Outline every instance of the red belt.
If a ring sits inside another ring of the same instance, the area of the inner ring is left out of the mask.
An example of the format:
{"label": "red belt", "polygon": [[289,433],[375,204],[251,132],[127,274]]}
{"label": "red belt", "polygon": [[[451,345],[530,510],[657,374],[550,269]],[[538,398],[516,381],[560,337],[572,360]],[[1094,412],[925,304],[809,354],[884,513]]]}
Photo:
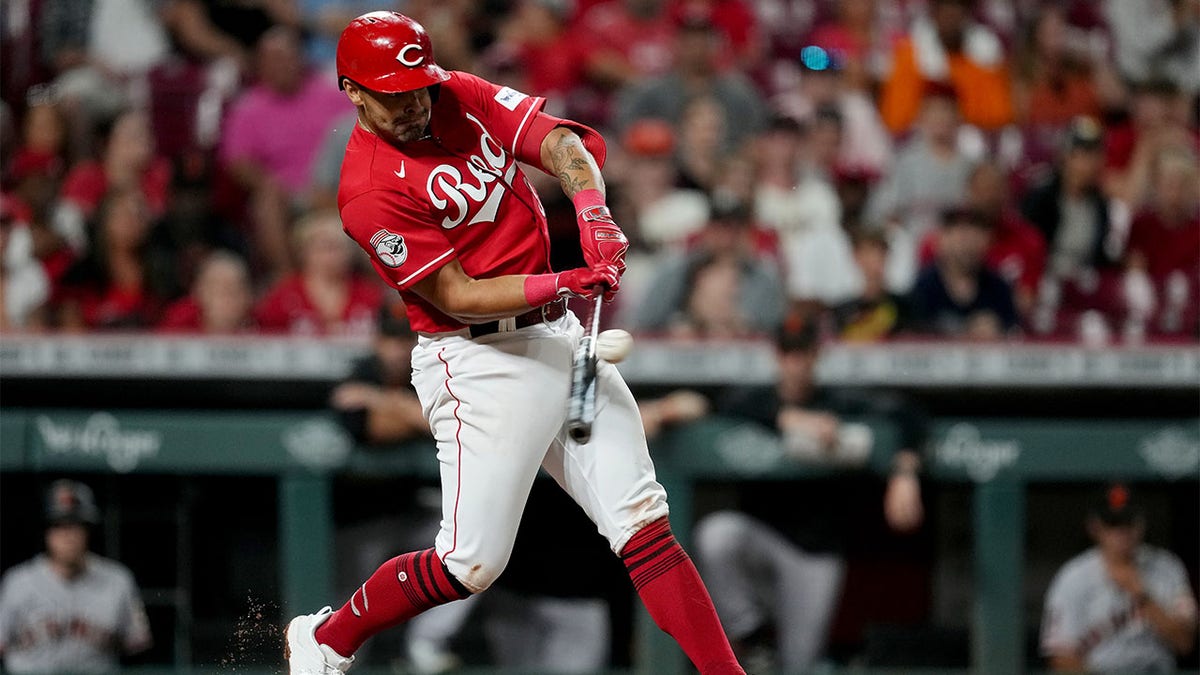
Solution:
{"label": "red belt", "polygon": [[566,299],[560,299],[555,301],[508,319],[470,325],[469,330],[471,338],[476,338],[500,332],[502,324],[507,324],[504,330],[515,330],[535,325],[540,323],[554,321],[564,316],[566,312]]}

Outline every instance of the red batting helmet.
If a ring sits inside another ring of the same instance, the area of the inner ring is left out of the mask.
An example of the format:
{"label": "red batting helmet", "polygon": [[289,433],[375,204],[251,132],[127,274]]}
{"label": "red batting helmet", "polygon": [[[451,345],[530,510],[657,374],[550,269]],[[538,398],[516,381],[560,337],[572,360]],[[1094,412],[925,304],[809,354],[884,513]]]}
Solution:
{"label": "red batting helmet", "polygon": [[435,62],[431,41],[426,31],[419,23],[396,11],[375,11],[355,18],[342,33],[337,46],[336,61],[339,89],[345,77],[367,89],[383,93],[396,93],[419,89],[448,80],[450,75]]}

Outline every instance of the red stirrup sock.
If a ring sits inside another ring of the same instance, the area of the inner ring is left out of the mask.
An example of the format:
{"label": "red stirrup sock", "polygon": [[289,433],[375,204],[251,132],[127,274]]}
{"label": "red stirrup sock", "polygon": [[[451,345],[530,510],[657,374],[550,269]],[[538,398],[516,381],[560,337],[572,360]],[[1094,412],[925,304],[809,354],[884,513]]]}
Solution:
{"label": "red stirrup sock", "polygon": [[690,558],[677,542],[671,532],[668,520],[664,517],[644,527],[629,540],[621,555],[635,587],[653,619],[661,629],[672,636],[703,675],[745,675],[733,653],[706,588]]}
{"label": "red stirrup sock", "polygon": [[432,548],[399,556],[385,563],[351,596],[350,600],[319,627],[314,635],[318,643],[327,645],[342,656],[349,657],[372,635],[409,620],[427,609],[469,596],[470,592],[450,574]]}

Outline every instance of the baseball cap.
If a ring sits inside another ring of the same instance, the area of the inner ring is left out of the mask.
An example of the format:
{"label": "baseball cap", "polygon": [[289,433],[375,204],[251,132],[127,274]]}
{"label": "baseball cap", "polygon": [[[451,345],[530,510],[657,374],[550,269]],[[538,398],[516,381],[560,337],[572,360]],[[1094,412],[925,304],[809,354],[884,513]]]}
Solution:
{"label": "baseball cap", "polygon": [[816,321],[810,318],[797,313],[792,313],[785,318],[778,331],[776,337],[777,348],[782,352],[811,351],[817,347],[820,337],[820,332]]}
{"label": "baseball cap", "polygon": [[1139,504],[1134,498],[1127,485],[1122,483],[1114,483],[1105,487],[1103,491],[1093,503],[1091,514],[1108,526],[1127,526],[1133,524],[1142,514],[1142,510]]}
{"label": "baseball cap", "polygon": [[1067,143],[1068,149],[1082,149],[1095,150],[1101,147],[1103,139],[1103,128],[1097,119],[1089,116],[1076,116],[1071,122],[1067,131]]}
{"label": "baseball cap", "polygon": [[45,512],[46,524],[49,526],[67,524],[83,524],[94,525],[100,523],[100,514],[92,490],[85,484],[71,480],[61,479],[52,483],[46,494]]}

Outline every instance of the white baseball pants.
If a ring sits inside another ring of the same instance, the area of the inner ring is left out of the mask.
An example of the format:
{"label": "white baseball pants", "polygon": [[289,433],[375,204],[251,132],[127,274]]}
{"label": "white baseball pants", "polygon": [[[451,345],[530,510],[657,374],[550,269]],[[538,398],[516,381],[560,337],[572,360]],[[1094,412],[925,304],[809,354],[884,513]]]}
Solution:
{"label": "white baseball pants", "polygon": [[[413,381],[437,445],[441,474],[443,515],[434,548],[451,573],[473,593],[487,589],[507,565],[528,494],[540,466],[582,507],[617,554],[637,529],[668,514],[665,490],[655,479],[637,404],[616,368],[605,362],[598,363],[596,415],[591,442],[581,446],[567,437],[565,422],[572,359],[583,329],[571,312],[555,321],[472,339],[466,330],[421,336],[413,353]],[[569,574],[569,560],[562,563]]]}

